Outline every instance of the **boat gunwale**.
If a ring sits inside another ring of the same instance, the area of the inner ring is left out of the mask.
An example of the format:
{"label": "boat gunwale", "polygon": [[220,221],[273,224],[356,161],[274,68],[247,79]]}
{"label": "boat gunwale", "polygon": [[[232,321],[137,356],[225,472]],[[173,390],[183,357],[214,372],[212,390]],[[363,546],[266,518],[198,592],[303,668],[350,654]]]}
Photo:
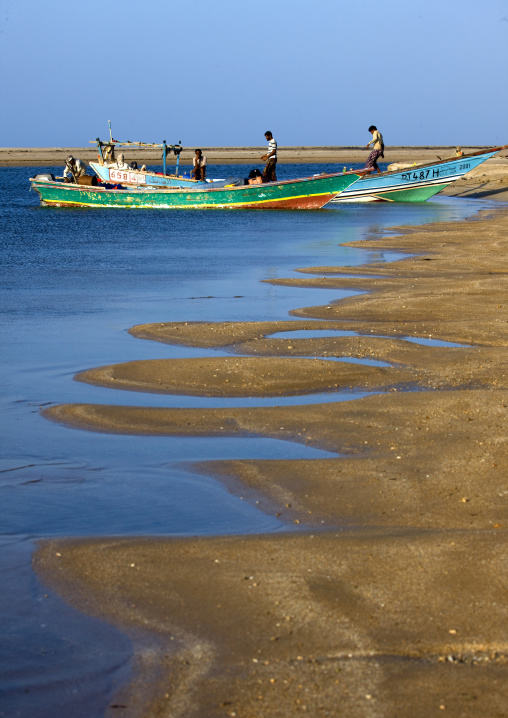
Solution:
{"label": "boat gunwale", "polygon": [[[125,194],[126,190],[135,192],[139,194],[146,194],[154,192],[158,195],[164,194],[203,193],[209,194],[219,192],[243,191],[247,190],[251,193],[255,194],[263,188],[292,184],[297,184],[311,181],[355,175],[360,179],[368,173],[363,170],[351,170],[346,172],[321,174],[313,176],[252,185],[195,188],[138,186],[126,186],[122,189],[60,182],[56,181],[38,180],[34,178],[28,178],[33,186],[55,186],[66,190],[116,193]],[[318,194],[328,194],[324,192]],[[123,184],[119,182],[115,184]]]}

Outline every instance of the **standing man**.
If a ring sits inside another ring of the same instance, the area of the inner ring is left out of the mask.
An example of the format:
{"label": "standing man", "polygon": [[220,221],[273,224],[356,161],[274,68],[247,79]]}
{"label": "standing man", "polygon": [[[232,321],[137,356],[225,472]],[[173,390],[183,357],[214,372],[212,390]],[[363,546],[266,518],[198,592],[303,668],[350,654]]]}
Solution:
{"label": "standing man", "polygon": [[368,131],[373,135],[373,139],[366,145],[366,149],[373,143],[373,149],[369,155],[364,169],[373,169],[380,173],[382,173],[377,164],[377,160],[380,156],[384,158],[384,141],[381,134],[374,125],[371,125]]}
{"label": "standing man", "polygon": [[267,162],[262,174],[263,182],[268,182],[277,181],[276,173],[277,155],[277,144],[271,132],[265,132],[265,137],[268,142],[268,150],[266,154],[261,157],[262,160]]}

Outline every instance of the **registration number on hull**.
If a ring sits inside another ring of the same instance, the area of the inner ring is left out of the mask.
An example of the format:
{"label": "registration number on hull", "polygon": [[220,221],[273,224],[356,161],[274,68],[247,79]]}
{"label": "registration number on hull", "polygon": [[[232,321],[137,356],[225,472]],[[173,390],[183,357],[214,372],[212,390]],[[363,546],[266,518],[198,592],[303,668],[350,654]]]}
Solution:
{"label": "registration number on hull", "polygon": [[402,180],[409,182],[422,181],[428,179],[436,179],[457,174],[457,172],[467,172],[470,168],[470,163],[462,163],[457,167],[456,165],[431,168],[402,173],[401,176]]}
{"label": "registration number on hull", "polygon": [[146,181],[146,175],[142,175],[138,173],[129,171],[114,169],[110,169],[109,172],[110,180],[117,182],[127,182],[133,184],[144,184]]}

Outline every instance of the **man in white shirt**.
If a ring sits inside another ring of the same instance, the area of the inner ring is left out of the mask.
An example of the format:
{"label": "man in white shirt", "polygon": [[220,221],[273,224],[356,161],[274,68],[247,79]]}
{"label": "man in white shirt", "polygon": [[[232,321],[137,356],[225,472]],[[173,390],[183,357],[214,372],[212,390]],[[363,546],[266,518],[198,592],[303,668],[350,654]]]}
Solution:
{"label": "man in white shirt", "polygon": [[63,175],[64,179],[68,181],[72,180],[67,180],[68,173],[76,183],[79,177],[86,174],[86,166],[84,162],[80,159],[76,159],[72,156],[69,156],[66,160],[65,169],[64,167]]}
{"label": "man in white shirt", "polygon": [[277,155],[277,144],[271,132],[265,132],[265,137],[268,142],[268,149],[266,154],[261,157],[262,160],[267,162],[262,174],[263,182],[268,182],[277,181],[276,173]]}
{"label": "man in white shirt", "polygon": [[112,162],[106,163],[106,167],[113,169],[126,170],[130,170],[131,166],[125,162],[124,154],[119,154],[118,160]]}

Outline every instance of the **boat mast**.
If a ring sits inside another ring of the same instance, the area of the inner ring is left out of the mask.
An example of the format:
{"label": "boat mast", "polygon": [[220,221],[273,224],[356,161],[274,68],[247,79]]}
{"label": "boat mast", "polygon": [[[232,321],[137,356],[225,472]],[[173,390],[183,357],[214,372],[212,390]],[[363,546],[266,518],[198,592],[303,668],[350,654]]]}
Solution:
{"label": "boat mast", "polygon": [[176,172],[176,176],[180,175],[179,174],[179,168],[180,154],[183,148],[182,148],[181,144],[181,140],[180,139],[178,145],[173,145],[173,150],[177,157]]}
{"label": "boat mast", "polygon": [[96,140],[100,162],[101,165],[104,165],[104,158],[102,150],[103,145],[99,138],[96,138]]}
{"label": "boat mast", "polygon": [[179,168],[180,154],[182,151],[181,139],[178,144],[172,145],[167,145],[166,140],[163,140],[162,144],[149,143],[113,140],[111,125],[111,121],[108,120],[110,139],[110,143],[102,143],[98,137],[96,140],[101,164],[105,164],[106,158],[102,149],[104,146],[107,150],[108,146],[114,149],[115,145],[127,147],[129,146],[153,148],[162,148],[163,152],[162,156],[163,162],[163,175],[167,177],[167,156],[171,149],[177,158],[176,167],[176,177],[179,173]]}

